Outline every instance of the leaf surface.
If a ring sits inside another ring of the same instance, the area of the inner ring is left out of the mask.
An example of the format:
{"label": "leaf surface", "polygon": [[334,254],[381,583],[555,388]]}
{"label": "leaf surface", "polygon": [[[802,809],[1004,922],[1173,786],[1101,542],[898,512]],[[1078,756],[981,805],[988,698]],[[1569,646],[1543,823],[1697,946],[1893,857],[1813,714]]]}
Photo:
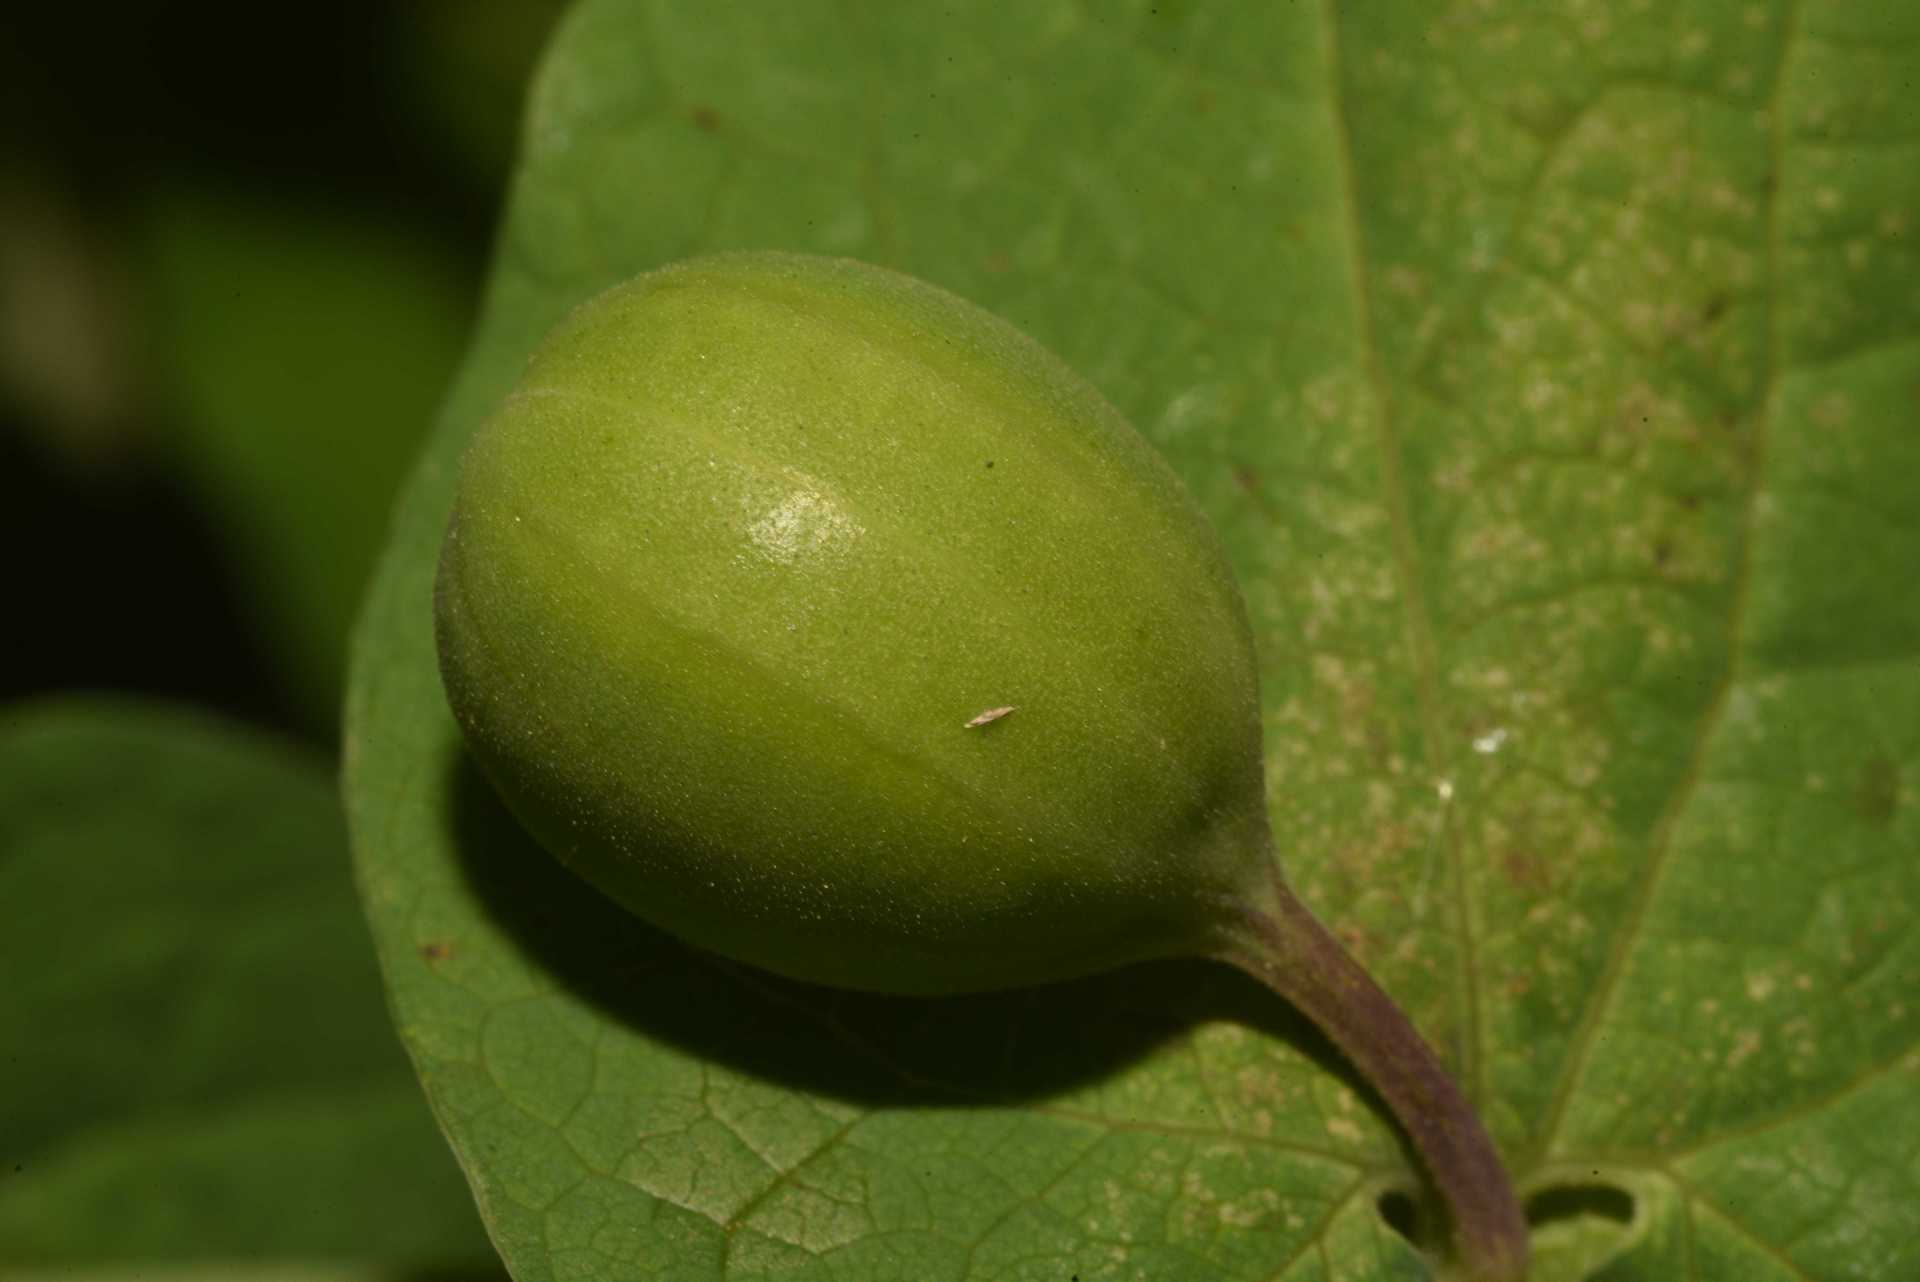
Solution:
{"label": "leaf surface", "polygon": [[[635,272],[700,251],[753,246],[851,254],[922,276],[1009,316],[1094,380],[1167,455],[1222,531],[1247,594],[1261,653],[1273,822],[1289,877],[1411,1013],[1475,1097],[1532,1202],[1538,1279],[1894,1278],[1920,1270],[1920,1152],[1906,1126],[1920,1066],[1920,595],[1905,589],[1919,560],[1920,221],[1920,10],[1839,4],[1535,5],[966,5],[892,12],[798,3],[763,12],[598,0],[573,13],[539,77],[482,329],[408,495],[361,626],[351,697],[348,789],[361,877],[403,1035],[517,1278],[1361,1279],[1425,1277],[1426,1263],[1375,1204],[1413,1181],[1404,1154],[1337,1059],[1277,1003],[1205,965],[1153,967],[1059,988],[928,1005],[802,988],[694,955],[611,908],[525,843],[464,759],[434,673],[430,583],[459,450],[544,331],[572,305]],[[1389,1196],[1388,1211],[1424,1240],[1423,1216]]]}

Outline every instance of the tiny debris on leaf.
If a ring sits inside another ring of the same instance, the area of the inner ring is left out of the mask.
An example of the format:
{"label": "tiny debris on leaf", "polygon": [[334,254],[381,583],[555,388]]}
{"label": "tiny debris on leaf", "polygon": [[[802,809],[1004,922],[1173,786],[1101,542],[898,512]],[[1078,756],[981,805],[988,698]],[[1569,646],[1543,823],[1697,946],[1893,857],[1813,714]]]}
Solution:
{"label": "tiny debris on leaf", "polygon": [[1012,706],[1004,706],[989,709],[980,713],[965,724],[964,728],[976,728],[997,720],[1017,710]]}

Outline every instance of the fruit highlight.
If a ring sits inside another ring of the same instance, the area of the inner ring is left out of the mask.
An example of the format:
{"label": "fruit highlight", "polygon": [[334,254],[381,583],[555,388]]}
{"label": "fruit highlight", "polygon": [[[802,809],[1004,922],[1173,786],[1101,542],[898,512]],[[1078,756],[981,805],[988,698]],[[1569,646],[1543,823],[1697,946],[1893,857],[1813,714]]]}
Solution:
{"label": "fruit highlight", "polygon": [[523,825],[560,860],[639,916],[697,946],[806,981],[904,993],[947,994],[1062,980],[1152,958],[1205,955],[1242,967],[1316,1021],[1388,1102],[1447,1203],[1465,1276],[1491,1281],[1524,1275],[1526,1230],[1490,1139],[1407,1019],[1294,897],[1279,876],[1266,813],[1256,666],[1245,610],[1216,537],[1165,463],[1087,383],[1005,322],[928,284],[848,260],[749,252],[698,259],[641,276],[584,304],[552,333],[465,455],[436,583],[436,633],[445,690],[474,757]]}

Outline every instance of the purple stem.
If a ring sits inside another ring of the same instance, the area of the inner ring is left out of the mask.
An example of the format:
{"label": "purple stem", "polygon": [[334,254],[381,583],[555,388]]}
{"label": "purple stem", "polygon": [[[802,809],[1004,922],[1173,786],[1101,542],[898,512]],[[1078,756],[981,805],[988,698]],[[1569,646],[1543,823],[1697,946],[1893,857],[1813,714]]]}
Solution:
{"label": "purple stem", "polygon": [[1272,914],[1241,905],[1215,956],[1244,970],[1289,1001],[1325,1033],[1385,1101],[1427,1167],[1450,1212],[1458,1261],[1470,1282],[1521,1282],[1527,1270],[1527,1226],[1495,1148],[1472,1108],[1405,1014],[1284,884],[1279,884]]}

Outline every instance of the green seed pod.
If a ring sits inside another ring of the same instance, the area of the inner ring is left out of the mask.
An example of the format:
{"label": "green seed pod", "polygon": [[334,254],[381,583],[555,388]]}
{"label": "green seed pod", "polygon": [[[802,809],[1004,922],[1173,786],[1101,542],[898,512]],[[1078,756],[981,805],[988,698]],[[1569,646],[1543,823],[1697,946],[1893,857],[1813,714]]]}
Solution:
{"label": "green seed pod", "polygon": [[1217,540],[1166,464],[1084,380],[1008,324],[928,284],[852,261],[748,252],[696,260],[642,276],[589,301],[558,326],[467,451],[440,564],[435,614],[443,684],[475,758],[519,819],[552,853],[630,910],[694,944],[801,980],[931,995],[1064,979],[1154,957],[1203,954],[1238,964],[1301,1005],[1373,1077],[1440,1175],[1481,1191],[1449,1195],[1479,1275],[1507,1277],[1521,1223],[1487,1139],[1410,1025],[1288,892],[1276,873],[1265,809],[1256,667],[1245,611]]}
{"label": "green seed pod", "polygon": [[598,297],[564,321],[468,451],[439,575],[439,639],[447,690],[476,755],[520,818],[556,855],[632,910],[694,943],[801,979],[904,992],[956,992],[1064,978],[1155,955],[1186,952],[1221,900],[1268,881],[1255,666],[1243,608],[1215,539],[1163,461],[1092,388],[1039,346],[987,312],[909,278],[845,260],[739,253],[651,273]]}

